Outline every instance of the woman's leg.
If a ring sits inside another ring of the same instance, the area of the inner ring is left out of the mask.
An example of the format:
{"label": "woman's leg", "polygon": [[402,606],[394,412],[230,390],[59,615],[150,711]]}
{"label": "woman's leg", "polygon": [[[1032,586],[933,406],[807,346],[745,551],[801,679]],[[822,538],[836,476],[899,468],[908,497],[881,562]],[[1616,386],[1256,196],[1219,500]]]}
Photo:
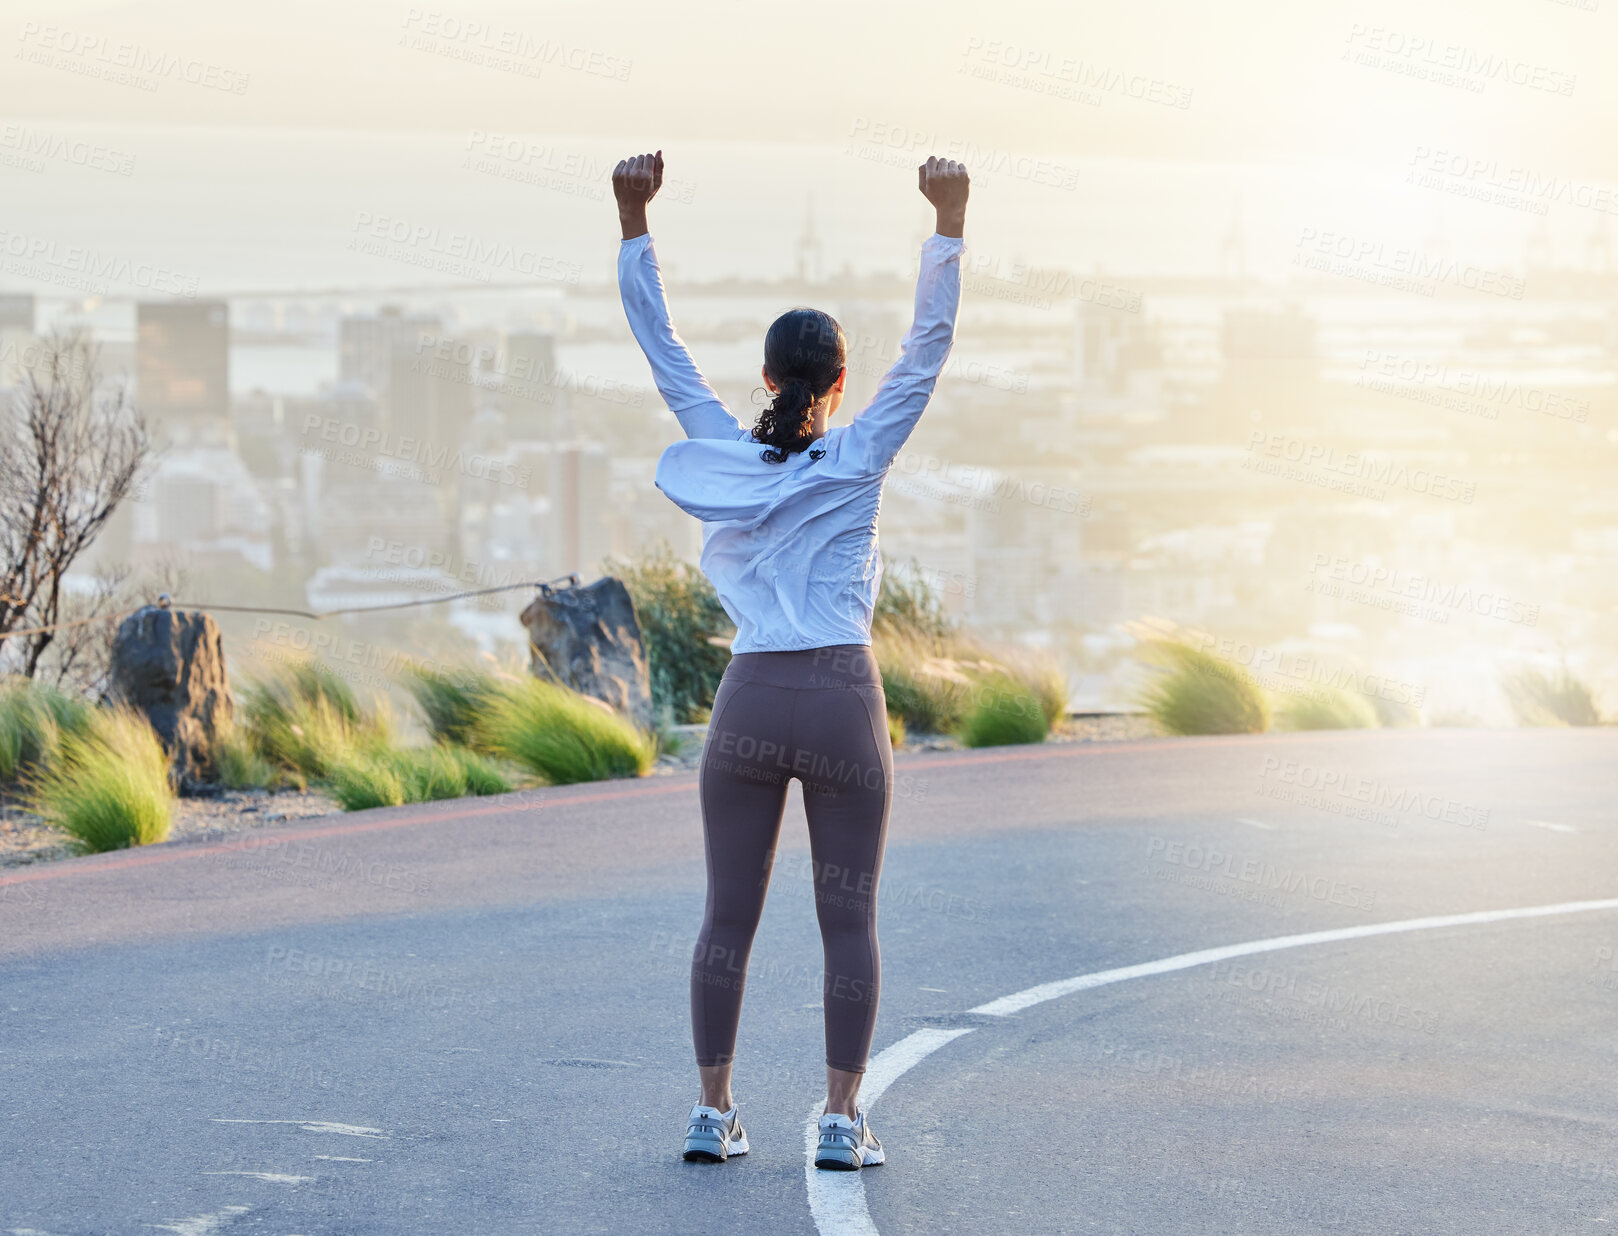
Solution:
{"label": "woman's leg", "polygon": [[880,985],[880,959],[877,937],[877,896],[892,787],[892,754],[881,687],[853,679],[848,685],[805,692],[799,703],[796,735],[800,754],[808,752],[808,767],[801,775],[812,852],[816,905],[825,954],[824,997],[828,1096],[827,1113],[856,1114],[855,1103],[874,1032]]}
{"label": "woman's leg", "polygon": [[693,955],[690,989],[694,1046],[703,1084],[703,1103],[725,1112],[732,1106],[729,1085],[750,950],[763,908],[787,793],[788,773],[773,756],[784,744],[791,705],[789,690],[745,681],[725,681],[717,693],[699,778],[708,879],[704,920]]}

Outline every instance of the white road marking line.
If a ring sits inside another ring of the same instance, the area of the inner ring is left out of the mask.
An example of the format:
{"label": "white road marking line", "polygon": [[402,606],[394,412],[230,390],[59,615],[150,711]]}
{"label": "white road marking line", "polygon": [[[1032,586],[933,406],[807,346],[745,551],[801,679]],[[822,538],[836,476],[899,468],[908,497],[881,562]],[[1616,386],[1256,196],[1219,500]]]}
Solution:
{"label": "white road marking line", "polygon": [[[824,1098],[811,1109],[806,1124],[806,1179],[811,1211],[819,1231],[830,1236],[879,1236],[868,1210],[860,1172],[824,1171],[813,1166],[818,1142],[819,1124]],[[894,1080],[934,1051],[957,1038],[972,1031],[968,1028],[927,1028],[915,1032],[884,1050],[869,1062],[861,1087],[861,1102],[868,1109]]]}
{"label": "white road marking line", "polygon": [[144,1224],[144,1226],[176,1233],[180,1236],[211,1236],[238,1216],[247,1212],[251,1208],[244,1206],[226,1206],[221,1211],[177,1221],[173,1224]]}
{"label": "white road marking line", "polygon": [[1579,830],[1573,826],[1553,822],[1538,820],[1530,820],[1525,822],[1530,826],[1561,833],[1577,833]]}
{"label": "white road marking line", "polygon": [[1236,817],[1235,822],[1251,826],[1260,829],[1270,831],[1276,831],[1278,826],[1267,823],[1256,819],[1241,817]]}
{"label": "white road marking line", "polygon": [[311,1157],[321,1160],[340,1162],[363,1163],[370,1163],[375,1161],[371,1159],[318,1154]]}
{"label": "white road marking line", "polygon": [[299,1126],[302,1131],[317,1133],[328,1133],[376,1139],[387,1139],[391,1136],[379,1129],[333,1122],[310,1120],[253,1119],[236,1118],[213,1118],[216,1123],[286,1124]]}
{"label": "white road marking line", "polygon": [[[1187,953],[1137,965],[1097,972],[1036,986],[969,1009],[973,1014],[1003,1016],[1082,990],[1123,981],[1177,971],[1230,958],[1339,941],[1433,929],[1618,909],[1618,898],[1420,918],[1271,938]],[[862,1177],[864,1172],[825,1172],[813,1167],[821,1103],[815,1104],[806,1126],[806,1184],[812,1217],[821,1236],[881,1236],[870,1216]],[[868,1108],[898,1077],[944,1045],[972,1030],[928,1028],[915,1032],[884,1050],[870,1061],[861,1092],[862,1104]]]}
{"label": "white road marking line", "polygon": [[300,1184],[314,1181],[316,1177],[271,1172],[251,1171],[212,1171],[201,1173],[207,1175],[247,1177],[273,1183]]}

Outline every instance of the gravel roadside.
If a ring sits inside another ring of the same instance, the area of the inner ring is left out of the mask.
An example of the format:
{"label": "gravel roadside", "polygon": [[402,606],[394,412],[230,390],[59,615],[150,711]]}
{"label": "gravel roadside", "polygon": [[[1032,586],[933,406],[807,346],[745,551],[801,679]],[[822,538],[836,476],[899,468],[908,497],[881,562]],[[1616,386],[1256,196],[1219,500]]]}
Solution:
{"label": "gravel roadside", "polygon": [[[337,801],[317,789],[269,791],[225,791],[213,796],[180,798],[175,802],[170,843],[209,840],[268,824],[340,812]],[[74,851],[62,835],[12,800],[0,796],[0,869],[73,856]],[[1046,739],[1051,743],[1131,741],[1154,736],[1156,732],[1146,716],[1135,714],[1085,714],[1068,717]],[[650,775],[670,775],[695,769],[700,761],[705,726],[677,726],[681,742],[677,752],[660,755]],[[903,750],[959,750],[959,741],[946,735],[913,734],[907,736]]]}

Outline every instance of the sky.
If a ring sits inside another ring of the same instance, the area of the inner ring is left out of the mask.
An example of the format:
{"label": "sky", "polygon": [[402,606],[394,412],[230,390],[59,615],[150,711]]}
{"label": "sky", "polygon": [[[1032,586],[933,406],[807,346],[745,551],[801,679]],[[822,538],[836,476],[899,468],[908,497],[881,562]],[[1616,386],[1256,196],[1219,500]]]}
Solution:
{"label": "sky", "polygon": [[[1618,39],[1618,0],[1370,0],[1093,3],[937,0],[930,4],[713,0],[674,6],[655,0],[533,5],[284,0],[270,6],[172,0],[6,0],[0,7],[0,37],[14,49],[0,85],[0,115],[38,120],[405,131],[474,129],[619,137],[633,146],[721,140],[827,145],[873,129],[989,148],[1089,157],[1262,162],[1325,158],[1385,163],[1415,142],[1475,159],[1530,164],[1558,175],[1617,180],[1618,83],[1608,71]],[[132,57],[174,66],[154,90],[90,76],[86,61],[110,68]]]}

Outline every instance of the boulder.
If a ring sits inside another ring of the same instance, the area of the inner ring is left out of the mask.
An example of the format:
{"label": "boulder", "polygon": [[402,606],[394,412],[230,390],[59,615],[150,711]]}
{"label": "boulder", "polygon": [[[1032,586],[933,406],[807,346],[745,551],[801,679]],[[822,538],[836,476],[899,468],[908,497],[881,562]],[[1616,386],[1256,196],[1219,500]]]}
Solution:
{"label": "boulder", "polygon": [[110,697],[138,709],[147,717],[171,757],[171,780],[180,789],[199,789],[211,779],[214,747],[222,727],[230,725],[234,707],[228,686],[222,638],[217,622],[208,614],[147,605],[120,622],[111,653]]}
{"label": "boulder", "polygon": [[544,588],[520,616],[529,634],[532,673],[537,677],[558,682],[607,705],[644,728],[652,727],[653,714],[648,657],[639,621],[630,594],[621,579],[607,576],[586,587]]}

